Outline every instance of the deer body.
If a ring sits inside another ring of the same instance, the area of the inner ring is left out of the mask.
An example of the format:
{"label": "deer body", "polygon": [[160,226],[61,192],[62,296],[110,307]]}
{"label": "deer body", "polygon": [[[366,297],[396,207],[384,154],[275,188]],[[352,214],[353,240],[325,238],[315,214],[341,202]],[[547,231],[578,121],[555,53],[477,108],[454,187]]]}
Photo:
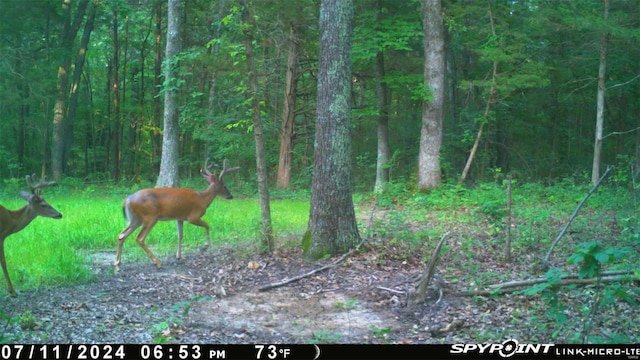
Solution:
{"label": "deer body", "polygon": [[178,235],[178,245],[176,257],[181,260],[181,244],[183,236],[183,225],[184,221],[204,228],[206,236],[206,246],[210,246],[210,232],[209,225],[201,219],[212,201],[219,195],[226,199],[232,199],[233,197],[225,186],[222,179],[223,175],[239,168],[225,169],[226,161],[219,176],[207,172],[202,174],[209,184],[206,190],[200,192],[192,189],[182,188],[152,188],[140,190],[126,198],[122,208],[128,223],[127,227],[118,235],[118,246],[114,265],[117,271],[121,262],[121,255],[123,243],[132,232],[142,225],[142,228],[136,237],[138,243],[147,254],[155,265],[160,268],[161,264],[145,243],[145,239],[155,224],[159,221],[176,220]]}
{"label": "deer body", "polygon": [[53,182],[47,182],[43,179],[38,183],[34,185],[31,181],[35,179],[35,175],[31,176],[27,176],[27,182],[32,190],[32,194],[23,191],[19,194],[27,201],[27,205],[18,210],[10,210],[0,205],[0,265],[2,268],[9,292],[13,296],[17,296],[10,279],[6,263],[4,248],[4,241],[10,235],[19,232],[32,222],[38,216],[47,217],[57,219],[63,218],[61,213],[60,213],[50,205],[40,196],[40,188],[56,184]]}

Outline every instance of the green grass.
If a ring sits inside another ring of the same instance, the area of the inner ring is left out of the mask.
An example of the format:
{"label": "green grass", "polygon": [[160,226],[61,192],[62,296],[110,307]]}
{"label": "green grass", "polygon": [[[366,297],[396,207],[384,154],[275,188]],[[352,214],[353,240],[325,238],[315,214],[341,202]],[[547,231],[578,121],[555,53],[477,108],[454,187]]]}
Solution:
{"label": "green grass", "polygon": [[[41,286],[62,285],[89,281],[94,279],[90,269],[91,254],[98,252],[112,252],[114,260],[118,234],[127,225],[122,213],[122,202],[126,196],[121,189],[114,189],[112,196],[99,195],[94,191],[70,191],[59,189],[45,193],[46,200],[64,215],[60,220],[39,217],[20,232],[9,236],[5,241],[6,258],[12,281],[17,289],[26,289]],[[203,218],[210,226],[212,247],[252,243],[251,249],[257,249],[260,227],[260,209],[258,199],[240,199],[227,200],[216,198]],[[290,238],[300,238],[306,229],[310,203],[303,198],[272,201],[271,208],[274,233],[282,246]],[[163,221],[158,223],[147,237],[146,243],[161,260],[167,256],[174,256],[177,245],[177,234],[175,221]],[[204,228],[185,223],[184,228],[183,251],[187,254],[205,244]],[[138,229],[124,242],[122,258],[123,263],[149,260],[135,240]],[[16,195],[12,200],[5,193],[0,199],[3,206],[10,209],[17,209],[24,205],[24,201]]]}
{"label": "green grass", "polygon": [[[471,188],[446,183],[429,194],[413,193],[408,185],[395,185],[384,195],[355,194],[356,208],[362,221],[360,228],[362,236],[375,236],[392,247],[379,249],[389,255],[404,258],[429,253],[443,232],[452,231],[456,241],[445,245],[444,256],[452,262],[465,264],[470,274],[475,272],[479,253],[500,259],[504,232],[504,218],[505,188],[499,184],[487,183]],[[94,278],[90,269],[91,256],[97,252],[115,256],[118,233],[127,225],[122,213],[122,201],[136,188],[87,186],[82,188],[64,184],[46,189],[45,198],[64,215],[61,220],[37,218],[22,231],[7,238],[5,242],[6,258],[15,288],[23,290],[40,286],[64,285],[90,281]],[[537,184],[515,184],[513,188],[513,251],[518,255],[544,252],[588,190],[588,185],[577,186],[570,182],[548,187]],[[578,231],[582,240],[599,239],[612,245],[622,241],[638,246],[640,224],[637,219],[633,194],[624,188],[602,186],[589,200],[572,225],[572,230]],[[249,254],[259,251],[260,211],[258,198],[238,196],[232,200],[215,199],[203,218],[211,227],[212,248],[234,246]],[[308,194],[282,193],[272,197],[271,210],[276,246],[297,246],[308,225],[309,205]],[[145,241],[161,261],[175,254],[177,241],[175,221],[157,223]],[[185,223],[183,249],[185,256],[202,246],[205,240],[204,229]],[[151,262],[135,241],[137,230],[124,243],[122,263]],[[16,209],[24,205],[17,189],[6,187],[0,191],[0,204],[10,209]],[[387,211],[386,215],[374,221],[373,228],[369,224],[371,206],[375,202],[377,211]],[[562,241],[556,253],[570,255],[575,245],[570,241]],[[614,234],[606,227],[611,224],[618,224],[618,229]],[[4,292],[3,284],[0,288],[0,297]]]}

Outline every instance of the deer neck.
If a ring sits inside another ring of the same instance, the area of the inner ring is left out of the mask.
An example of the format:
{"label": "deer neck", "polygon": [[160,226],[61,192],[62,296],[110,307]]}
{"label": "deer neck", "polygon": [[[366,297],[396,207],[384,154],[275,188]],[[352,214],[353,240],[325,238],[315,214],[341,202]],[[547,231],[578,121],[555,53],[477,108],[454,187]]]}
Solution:
{"label": "deer neck", "polygon": [[200,192],[201,197],[206,200],[207,205],[211,203],[217,195],[217,193],[215,189],[215,184],[209,184],[209,185],[205,190]]}
{"label": "deer neck", "polygon": [[10,230],[6,235],[9,235],[20,231],[24,228],[37,216],[31,209],[29,205],[25,205],[25,206],[18,210],[8,210],[9,217],[12,221],[13,226]]}

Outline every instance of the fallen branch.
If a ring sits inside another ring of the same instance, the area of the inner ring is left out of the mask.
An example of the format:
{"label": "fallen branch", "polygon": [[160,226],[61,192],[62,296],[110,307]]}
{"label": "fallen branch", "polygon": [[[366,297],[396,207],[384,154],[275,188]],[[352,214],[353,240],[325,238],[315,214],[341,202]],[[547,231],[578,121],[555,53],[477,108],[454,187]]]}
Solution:
{"label": "fallen branch", "polygon": [[[574,284],[579,285],[586,285],[598,282],[613,282],[638,281],[639,279],[635,277],[633,271],[614,271],[616,272],[605,273],[599,278],[594,278],[580,279],[575,275],[563,277],[561,281],[553,284],[553,287],[565,286]],[[482,290],[466,291],[458,293],[459,296],[470,296],[500,294],[514,292],[521,290],[526,287],[546,282],[549,280],[545,278],[539,278],[535,279],[523,280],[490,285],[491,290]]]}
{"label": "fallen branch", "polygon": [[397,290],[381,286],[376,286],[376,288],[382,290],[386,291],[400,295],[404,295],[406,293],[405,291]]}
{"label": "fallen branch", "polygon": [[564,236],[573,220],[576,218],[578,213],[580,209],[591,195],[592,195],[612,169],[609,165],[604,173],[597,182],[581,201],[576,208],[574,212],[565,225],[557,237],[552,244],[544,259],[544,263],[548,265],[549,263],[549,258],[553,250],[561,238]]}
{"label": "fallen branch", "polygon": [[359,249],[366,239],[363,239],[357,246],[341,256],[335,261],[333,263],[325,265],[319,268],[315,269],[303,274],[296,276],[295,277],[266,285],[259,288],[258,291],[261,292],[267,291],[275,288],[280,287],[299,280],[330,268],[334,267],[339,264],[346,259],[346,258]]}

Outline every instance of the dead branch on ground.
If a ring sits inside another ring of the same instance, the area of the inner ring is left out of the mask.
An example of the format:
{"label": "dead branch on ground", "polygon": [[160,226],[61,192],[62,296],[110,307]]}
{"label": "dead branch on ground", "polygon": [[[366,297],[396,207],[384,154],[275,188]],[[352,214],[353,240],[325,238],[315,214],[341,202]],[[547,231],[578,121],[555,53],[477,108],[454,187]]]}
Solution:
{"label": "dead branch on ground", "polygon": [[[562,277],[562,280],[552,285],[554,287],[560,287],[574,284],[577,285],[588,285],[598,282],[621,282],[638,281],[639,279],[635,277],[633,271],[611,271],[609,272],[602,272],[601,278],[592,278],[580,279],[577,275],[573,275]],[[530,286],[547,282],[549,280],[545,278],[537,278],[535,279],[521,280],[511,281],[503,283],[495,284],[489,286],[490,290],[482,290],[464,291],[456,294],[460,296],[474,296],[479,295],[484,296],[488,295],[515,292]]]}
{"label": "dead branch on ground", "polygon": [[341,256],[334,262],[315,269],[303,274],[287,279],[260,287],[258,291],[262,292],[286,285],[325,270],[336,266],[345,260],[349,256],[359,249],[365,241],[367,239],[362,239],[360,243],[357,246]]}

